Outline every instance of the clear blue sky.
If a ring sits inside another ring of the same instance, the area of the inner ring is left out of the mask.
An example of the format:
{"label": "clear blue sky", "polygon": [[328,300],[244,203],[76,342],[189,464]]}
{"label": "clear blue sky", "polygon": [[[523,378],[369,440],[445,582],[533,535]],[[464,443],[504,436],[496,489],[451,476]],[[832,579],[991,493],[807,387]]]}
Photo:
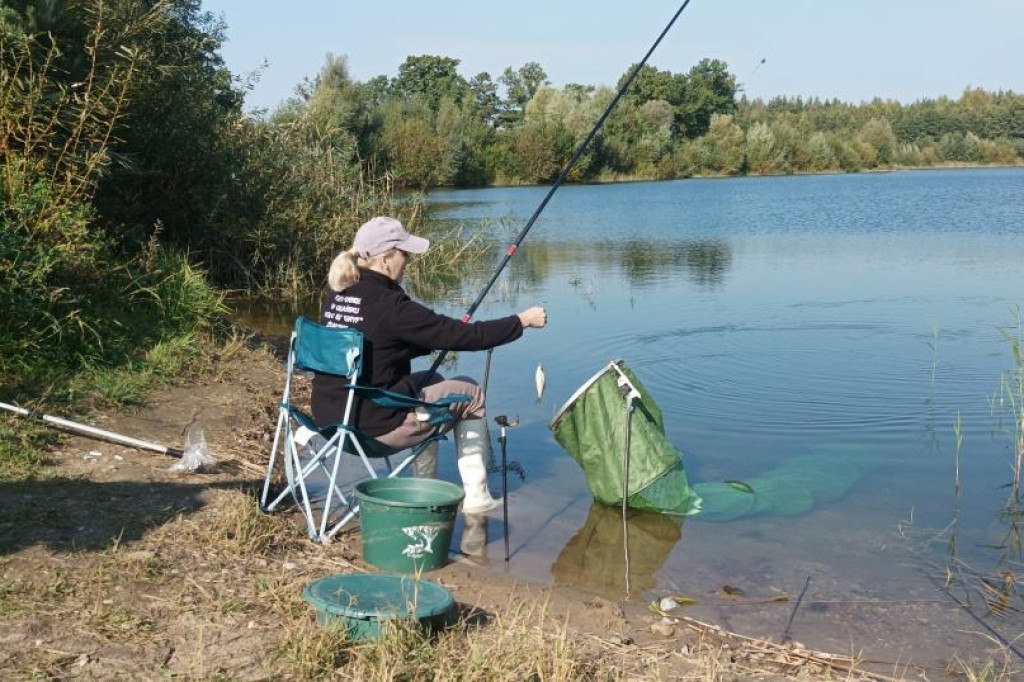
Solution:
{"label": "clear blue sky", "polygon": [[[263,0],[203,0],[204,9],[224,18],[229,28],[222,54],[233,73],[244,76],[267,63],[254,90],[247,96],[246,107],[273,107],[291,95],[296,84],[317,74],[328,53],[347,56],[351,77],[360,82],[381,74],[393,77],[407,56],[429,54],[459,59],[459,73],[467,78],[486,70],[496,80],[507,66],[517,68],[530,61],[541,63],[554,87],[574,83],[613,86],[630,65],[641,59],[683,0],[521,0],[503,3],[474,0],[390,1],[301,0],[285,4]],[[661,69],[683,74],[704,57],[722,59],[737,77],[748,96],[766,99],[779,95],[830,98],[856,103],[878,96],[907,103],[923,98],[958,97],[967,86],[1024,93],[1024,0],[692,0],[648,63]]]}

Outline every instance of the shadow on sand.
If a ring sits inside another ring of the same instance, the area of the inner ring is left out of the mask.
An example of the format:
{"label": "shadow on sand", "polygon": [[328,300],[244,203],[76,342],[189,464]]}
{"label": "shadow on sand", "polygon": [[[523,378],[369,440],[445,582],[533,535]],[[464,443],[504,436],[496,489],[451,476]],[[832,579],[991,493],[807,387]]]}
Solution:
{"label": "shadow on sand", "polygon": [[174,482],[96,482],[78,478],[59,477],[43,480],[0,482],[0,556],[14,553],[25,548],[41,544],[54,551],[71,552],[106,549],[114,544],[138,540],[148,531],[184,514],[195,512],[208,504],[210,492],[219,489],[253,489],[258,485],[256,481],[178,483]]}

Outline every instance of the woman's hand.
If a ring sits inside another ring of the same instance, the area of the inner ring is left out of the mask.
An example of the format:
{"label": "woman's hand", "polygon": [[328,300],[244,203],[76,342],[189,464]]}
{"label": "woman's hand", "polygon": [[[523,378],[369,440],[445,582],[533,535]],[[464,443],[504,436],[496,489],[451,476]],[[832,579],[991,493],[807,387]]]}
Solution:
{"label": "woman's hand", "polygon": [[541,328],[545,326],[547,321],[547,313],[545,309],[541,307],[532,307],[518,314],[520,320],[523,328]]}

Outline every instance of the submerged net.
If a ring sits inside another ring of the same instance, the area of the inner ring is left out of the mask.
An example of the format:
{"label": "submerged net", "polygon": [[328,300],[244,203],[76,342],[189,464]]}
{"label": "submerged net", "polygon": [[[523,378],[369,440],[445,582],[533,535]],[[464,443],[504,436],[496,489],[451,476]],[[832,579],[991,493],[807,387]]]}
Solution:
{"label": "submerged net", "polygon": [[859,478],[865,464],[846,453],[834,455],[808,455],[793,458],[781,466],[752,478],[746,479],[741,484],[722,482],[695,483],[693,487],[703,500],[701,519],[711,521],[726,521],[755,515],[794,516],[805,513],[821,503],[835,501],[844,496]]}
{"label": "submerged net", "polygon": [[681,459],[677,464],[642,490],[630,495],[628,505],[632,509],[648,510],[671,514],[684,516],[696,513],[701,510],[701,502],[700,495],[689,485],[688,478]]}
{"label": "submerged net", "polygon": [[623,500],[627,427],[630,439],[627,495],[629,507],[679,515],[694,514],[700,509],[700,500],[689,484],[679,451],[670,443],[665,435],[661,411],[647,391],[624,362],[618,361],[609,364],[585,383],[558,412],[551,423],[555,438],[582,467],[595,500],[607,505],[620,505]]}

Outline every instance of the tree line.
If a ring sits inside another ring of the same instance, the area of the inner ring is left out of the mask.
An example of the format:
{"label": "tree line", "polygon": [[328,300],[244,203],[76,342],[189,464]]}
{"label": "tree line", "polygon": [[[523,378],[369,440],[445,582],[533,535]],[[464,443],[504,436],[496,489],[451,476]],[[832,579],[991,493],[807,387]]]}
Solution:
{"label": "tree line", "polygon": [[[704,59],[683,74],[643,65],[623,99],[612,112],[568,180],[581,182],[681,178],[696,176],[855,171],[957,164],[1019,164],[1024,158],[1024,95],[967,88],[958,100],[943,97],[906,104],[880,99],[855,105],[839,101],[780,97],[767,101],[746,99],[736,78],[719,59]],[[370,169],[387,174],[402,186],[420,188],[501,184],[543,184],[553,180],[636,66],[626,69],[615,88],[576,84],[552,88],[541,65],[531,61],[516,69],[508,66],[496,80],[486,71],[467,79],[458,72],[459,59],[430,55],[408,56],[392,79],[382,75],[361,83],[350,78],[345,58],[330,55],[318,77],[297,90],[297,95],[268,116],[268,126],[289,125],[304,118],[320,120],[335,144]]]}

